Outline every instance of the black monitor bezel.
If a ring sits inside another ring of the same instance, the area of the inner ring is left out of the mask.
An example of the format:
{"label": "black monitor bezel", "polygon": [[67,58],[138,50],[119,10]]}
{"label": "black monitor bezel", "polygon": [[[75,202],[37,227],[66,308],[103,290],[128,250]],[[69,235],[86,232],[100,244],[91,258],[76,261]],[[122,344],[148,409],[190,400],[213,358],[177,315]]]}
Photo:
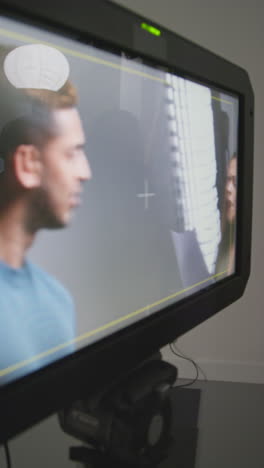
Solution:
{"label": "black monitor bezel", "polygon": [[161,32],[166,45],[166,57],[162,57],[159,51],[156,55],[151,42],[134,47],[133,32],[135,27],[143,21],[150,23],[147,19],[105,0],[76,0],[70,8],[61,10],[61,1],[52,0],[37,4],[32,0],[11,0],[7,3],[0,1],[0,13],[15,19],[21,19],[80,40],[104,47],[108,50],[121,50],[132,56],[141,56],[150,63],[156,63],[171,71],[214,87],[223,89],[239,96],[239,181],[237,230],[240,234],[237,240],[237,252],[236,273],[230,277],[218,282],[215,286],[197,293],[187,299],[168,307],[162,311],[106,338],[33,374],[0,388],[0,411],[1,417],[0,442],[12,437],[76,399],[84,397],[137,365],[156,351],[186,332],[204,321],[242,296],[249,277],[250,269],[253,174],[253,125],[254,103],[253,93],[247,73],[241,68],[158,25],[151,21]]}

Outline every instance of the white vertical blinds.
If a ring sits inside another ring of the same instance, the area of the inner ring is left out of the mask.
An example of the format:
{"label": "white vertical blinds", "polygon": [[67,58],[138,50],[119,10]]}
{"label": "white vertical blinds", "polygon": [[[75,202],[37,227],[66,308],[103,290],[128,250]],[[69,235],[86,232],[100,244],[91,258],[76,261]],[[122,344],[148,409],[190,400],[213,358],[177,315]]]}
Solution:
{"label": "white vertical blinds", "polygon": [[170,147],[171,179],[175,204],[175,230],[181,232],[195,230],[198,241],[209,273],[214,271],[215,264],[220,236],[220,215],[217,207],[218,197],[216,187],[216,162],[213,117],[211,101],[211,92],[209,88],[166,73],[166,101],[170,139]]}

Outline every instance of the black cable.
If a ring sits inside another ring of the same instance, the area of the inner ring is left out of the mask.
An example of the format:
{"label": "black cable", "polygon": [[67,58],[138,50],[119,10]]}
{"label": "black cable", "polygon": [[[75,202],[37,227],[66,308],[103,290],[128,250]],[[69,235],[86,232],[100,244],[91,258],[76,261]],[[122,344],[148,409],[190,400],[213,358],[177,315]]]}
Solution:
{"label": "black cable", "polygon": [[[172,353],[178,357],[179,357],[192,363],[196,371],[196,373],[195,378],[188,382],[188,383],[180,385],[175,385],[175,388],[186,387],[193,385],[198,379],[199,375],[199,371],[204,377],[205,382],[206,381],[208,380],[206,375],[199,365],[195,362],[192,358],[188,357],[181,352],[177,347],[175,343],[176,342],[172,342],[169,346],[171,350]],[[175,351],[175,347],[176,349],[178,351]]]}
{"label": "black cable", "polygon": [[6,464],[7,468],[11,468],[11,460],[10,453],[7,441],[6,443],[3,444],[6,458]]}

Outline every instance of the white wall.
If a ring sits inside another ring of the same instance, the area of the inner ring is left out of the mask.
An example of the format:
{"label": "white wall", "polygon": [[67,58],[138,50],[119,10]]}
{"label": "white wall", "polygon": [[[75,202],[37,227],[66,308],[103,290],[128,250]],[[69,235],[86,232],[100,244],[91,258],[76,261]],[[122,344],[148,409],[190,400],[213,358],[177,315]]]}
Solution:
{"label": "white wall", "polygon": [[[239,301],[195,329],[189,332],[178,340],[178,345],[184,353],[193,357],[201,366],[210,380],[221,380],[264,383],[264,358],[263,267],[264,252],[263,241],[263,184],[264,162],[262,151],[261,139],[264,128],[264,93],[263,89],[264,69],[264,24],[263,20],[264,4],[261,0],[243,0],[230,2],[226,0],[115,0],[115,2],[151,19],[246,69],[249,73],[255,94],[255,150],[253,228],[252,273],[245,294]],[[175,361],[169,349],[165,347],[164,356],[178,365],[181,377],[191,377],[195,374],[192,366],[184,361]]]}

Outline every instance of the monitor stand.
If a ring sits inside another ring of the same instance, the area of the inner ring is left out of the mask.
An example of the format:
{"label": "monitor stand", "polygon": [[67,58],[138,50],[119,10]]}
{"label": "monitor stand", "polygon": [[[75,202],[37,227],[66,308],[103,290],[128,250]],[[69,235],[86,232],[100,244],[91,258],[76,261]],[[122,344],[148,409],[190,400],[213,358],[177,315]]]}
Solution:
{"label": "monitor stand", "polygon": [[70,448],[70,460],[82,463],[85,468],[108,468],[112,466],[126,468],[154,468],[166,458],[171,441],[172,410],[170,395],[170,390],[177,379],[177,368],[161,359],[161,353],[157,354],[132,371],[120,380],[109,386],[107,390],[83,400],[75,402],[69,409],[65,410],[59,414],[60,425],[64,431],[89,445]]}

